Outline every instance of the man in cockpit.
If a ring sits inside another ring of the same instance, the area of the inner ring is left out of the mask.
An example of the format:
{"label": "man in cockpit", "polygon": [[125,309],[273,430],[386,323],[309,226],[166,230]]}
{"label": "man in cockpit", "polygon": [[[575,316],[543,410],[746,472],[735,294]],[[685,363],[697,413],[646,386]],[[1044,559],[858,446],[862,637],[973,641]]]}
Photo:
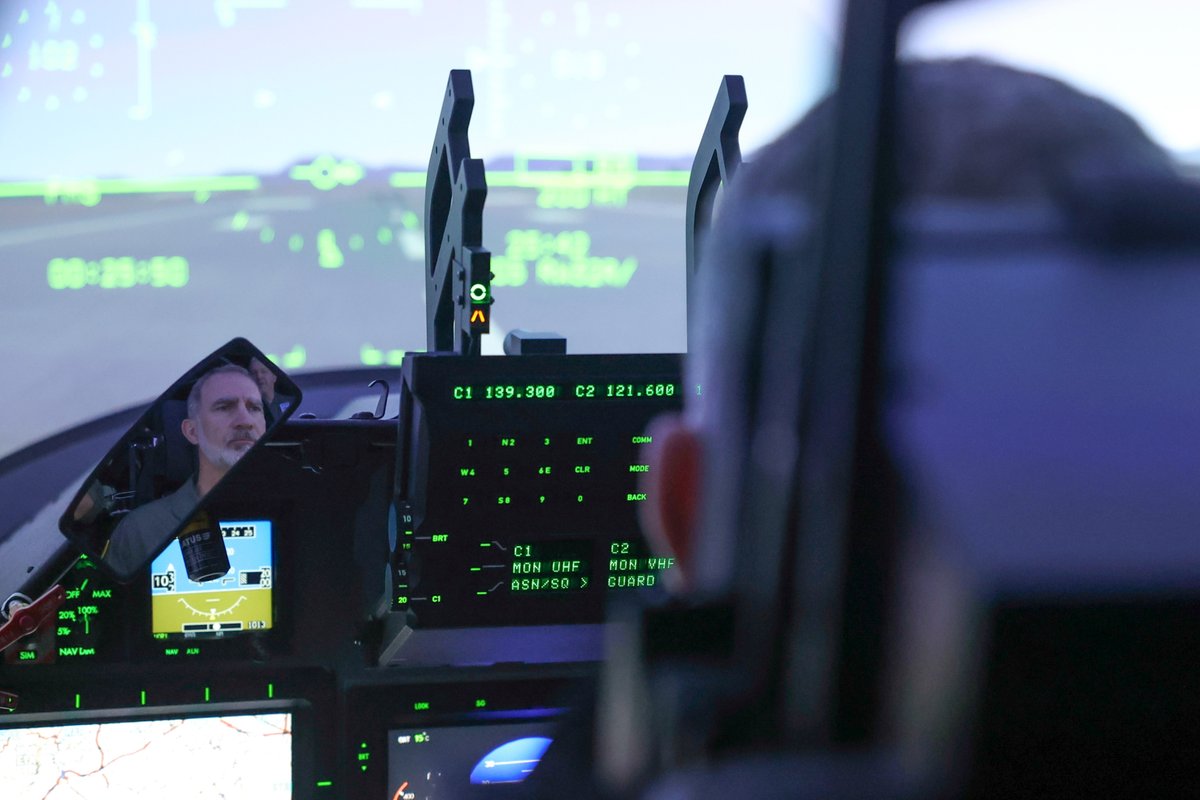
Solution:
{"label": "man in cockpit", "polygon": [[197,450],[197,470],[177,491],[132,510],[115,528],[104,560],[117,572],[128,573],[145,561],[162,542],[164,536],[182,524],[204,496],[254,444],[265,432],[265,416],[262,390],[252,374],[241,366],[229,364],[213,368],[195,381],[187,398],[187,416],[181,423],[182,434]]}

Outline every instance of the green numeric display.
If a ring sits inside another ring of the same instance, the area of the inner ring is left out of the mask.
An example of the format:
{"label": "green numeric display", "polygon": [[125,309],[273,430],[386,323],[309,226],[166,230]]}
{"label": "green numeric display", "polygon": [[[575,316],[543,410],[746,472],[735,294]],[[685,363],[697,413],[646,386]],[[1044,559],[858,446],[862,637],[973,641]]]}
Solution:
{"label": "green numeric display", "polygon": [[525,399],[554,399],[562,396],[562,387],[551,384],[496,384],[480,386],[453,386],[452,391],[452,397],[456,400],[502,400]]}
{"label": "green numeric display", "polygon": [[677,382],[644,382],[640,383],[580,383],[567,387],[561,385],[540,383],[528,384],[454,385],[450,391],[453,399],[459,401],[497,400],[590,399],[651,399],[672,398],[682,394]]}

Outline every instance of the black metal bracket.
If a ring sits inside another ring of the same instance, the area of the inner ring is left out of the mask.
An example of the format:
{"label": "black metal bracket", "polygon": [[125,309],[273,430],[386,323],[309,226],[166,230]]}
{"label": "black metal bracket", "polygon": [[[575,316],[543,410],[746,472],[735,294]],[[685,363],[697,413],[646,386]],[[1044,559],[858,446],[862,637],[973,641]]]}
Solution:
{"label": "black metal bracket", "polygon": [[722,80],[696,155],[693,161],[689,181],[686,214],[686,271],[688,296],[691,297],[693,280],[699,259],[700,235],[710,226],[715,208],[716,192],[722,183],[728,183],[742,164],[738,134],[748,106],[743,77],[736,75],[725,75]]}
{"label": "black metal bracket", "polygon": [[482,247],[482,214],[487,191],[483,160],[470,158],[468,129],[475,98],[469,70],[451,70],[427,173],[425,200],[425,238],[427,350],[472,355],[480,354],[480,337],[490,330],[492,297],[491,290],[490,252]]}

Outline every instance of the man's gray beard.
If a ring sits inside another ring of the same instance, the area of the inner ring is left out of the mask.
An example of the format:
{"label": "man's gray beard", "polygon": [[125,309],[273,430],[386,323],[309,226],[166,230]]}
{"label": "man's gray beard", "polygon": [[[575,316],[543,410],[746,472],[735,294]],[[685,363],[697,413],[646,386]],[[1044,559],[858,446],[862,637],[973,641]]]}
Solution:
{"label": "man's gray beard", "polygon": [[249,449],[239,450],[227,446],[223,447],[214,445],[206,439],[202,433],[198,433],[198,447],[208,461],[225,472],[229,470]]}

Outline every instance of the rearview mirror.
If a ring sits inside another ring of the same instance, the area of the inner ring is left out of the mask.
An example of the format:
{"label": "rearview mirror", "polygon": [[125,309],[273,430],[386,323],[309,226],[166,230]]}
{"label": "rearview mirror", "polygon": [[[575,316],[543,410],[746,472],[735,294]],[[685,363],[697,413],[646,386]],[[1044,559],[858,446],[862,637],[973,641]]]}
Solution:
{"label": "rearview mirror", "polygon": [[248,341],[237,337],[192,367],[152,404],[112,448],[84,482],[58,523],[61,531],[79,549],[93,558],[101,569],[122,582],[130,582],[172,538],[179,536],[189,577],[196,581],[211,580],[228,572],[229,564],[219,527],[200,509],[203,497],[236,471],[245,455],[268,438],[272,430],[292,414],[302,397],[294,382]]}

